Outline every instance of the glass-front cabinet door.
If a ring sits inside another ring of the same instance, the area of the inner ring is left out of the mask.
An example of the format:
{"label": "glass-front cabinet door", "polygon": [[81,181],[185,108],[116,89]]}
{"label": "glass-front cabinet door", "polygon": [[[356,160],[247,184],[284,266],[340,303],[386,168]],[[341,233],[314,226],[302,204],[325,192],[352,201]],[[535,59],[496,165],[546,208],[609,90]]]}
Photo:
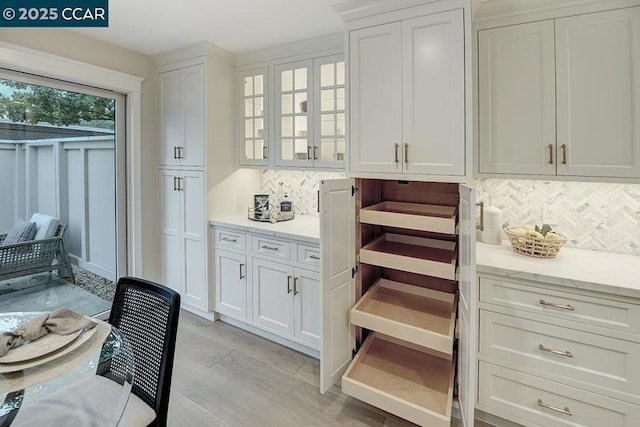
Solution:
{"label": "glass-front cabinet door", "polygon": [[240,165],[268,165],[268,159],[269,151],[268,147],[269,135],[269,130],[267,113],[268,109],[268,67],[263,67],[255,69],[242,71],[238,74],[239,97],[239,125],[238,134],[240,139],[238,157]]}
{"label": "glass-front cabinet door", "polygon": [[346,142],[345,95],[345,64],[342,54],[314,59],[314,97],[315,101],[314,130],[314,166],[323,168],[344,167],[344,162]]}
{"label": "glass-front cabinet door", "polygon": [[313,122],[308,117],[313,117],[312,86],[312,60],[278,65],[274,66],[275,82],[275,133],[276,149],[275,166],[296,166],[309,167],[313,166],[313,145],[311,139]]}

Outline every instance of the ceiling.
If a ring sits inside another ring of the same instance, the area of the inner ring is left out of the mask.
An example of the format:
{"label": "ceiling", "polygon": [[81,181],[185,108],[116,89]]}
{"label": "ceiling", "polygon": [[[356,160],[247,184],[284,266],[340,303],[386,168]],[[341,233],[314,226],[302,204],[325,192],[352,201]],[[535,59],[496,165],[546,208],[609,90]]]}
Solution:
{"label": "ceiling", "polygon": [[82,34],[147,55],[152,55],[176,49],[196,42],[207,41],[234,53],[240,53],[284,43],[336,32],[343,30],[342,20],[332,6],[338,0],[135,0],[109,0],[109,28],[82,28],[73,30]]}

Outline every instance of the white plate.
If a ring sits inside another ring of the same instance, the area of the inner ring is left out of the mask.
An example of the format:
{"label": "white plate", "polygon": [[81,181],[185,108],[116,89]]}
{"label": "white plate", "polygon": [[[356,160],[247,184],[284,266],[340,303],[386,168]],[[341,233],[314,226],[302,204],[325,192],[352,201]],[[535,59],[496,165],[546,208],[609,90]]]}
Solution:
{"label": "white plate", "polygon": [[11,350],[4,356],[0,358],[0,363],[2,364],[23,362],[38,358],[61,349],[73,342],[83,332],[81,330],[68,335],[59,335],[54,333],[50,333],[36,340],[25,343],[18,347]]}

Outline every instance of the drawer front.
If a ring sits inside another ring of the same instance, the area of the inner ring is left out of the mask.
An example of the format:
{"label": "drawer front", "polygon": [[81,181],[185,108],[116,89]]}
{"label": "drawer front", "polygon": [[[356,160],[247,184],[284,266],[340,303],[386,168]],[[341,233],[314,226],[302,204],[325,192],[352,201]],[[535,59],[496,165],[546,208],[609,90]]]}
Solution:
{"label": "drawer front", "polygon": [[320,268],[321,265],[320,260],[320,249],[317,247],[298,244],[297,247],[297,262],[302,264],[309,265],[315,267]]}
{"label": "drawer front", "polygon": [[557,375],[572,381],[566,381],[572,385],[590,387],[590,385],[603,388],[598,393],[613,390],[640,396],[640,371],[637,367],[640,356],[640,344],[524,319],[512,316],[480,310],[480,337],[479,348],[481,353],[522,365],[528,368],[537,369]]}
{"label": "drawer front", "polygon": [[584,324],[627,332],[627,333],[640,334],[640,305],[615,301],[532,286],[480,277],[480,301],[518,310],[523,317],[525,312],[537,313],[552,318],[558,318],[571,320]]}
{"label": "drawer front", "polygon": [[284,260],[290,260],[291,245],[290,242],[284,241],[253,235],[252,238],[252,249],[254,254],[261,255]]}
{"label": "drawer front", "polygon": [[635,405],[550,381],[481,361],[479,362],[479,380],[478,402],[483,406],[483,410],[527,426],[636,427],[640,417],[640,406]]}
{"label": "drawer front", "polygon": [[244,251],[247,249],[247,235],[244,233],[230,230],[222,229],[215,228],[214,237],[215,241],[214,243],[215,247],[229,250]]}

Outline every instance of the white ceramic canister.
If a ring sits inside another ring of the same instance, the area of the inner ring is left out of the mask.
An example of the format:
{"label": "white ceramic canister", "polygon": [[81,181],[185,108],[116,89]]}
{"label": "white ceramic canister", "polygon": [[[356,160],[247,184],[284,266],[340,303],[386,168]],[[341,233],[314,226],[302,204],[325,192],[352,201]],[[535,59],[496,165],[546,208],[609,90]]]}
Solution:
{"label": "white ceramic canister", "polygon": [[480,234],[480,240],[485,243],[497,245],[501,244],[501,237],[503,222],[503,212],[499,208],[492,206],[485,206],[483,212],[483,223],[484,227]]}

